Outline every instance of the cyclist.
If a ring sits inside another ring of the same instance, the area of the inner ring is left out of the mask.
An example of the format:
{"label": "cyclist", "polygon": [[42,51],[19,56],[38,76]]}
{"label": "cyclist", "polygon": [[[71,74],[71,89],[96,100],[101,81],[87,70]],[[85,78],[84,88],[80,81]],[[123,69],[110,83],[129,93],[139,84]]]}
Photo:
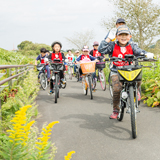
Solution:
{"label": "cyclist", "polygon": [[[84,46],[82,50],[82,54],[76,59],[77,63],[80,63],[82,61],[94,61],[98,62],[98,60],[94,57],[90,55],[89,54],[89,47],[88,46]],[[82,75],[82,71],[81,68],[79,69],[80,75],[81,75]],[[81,77],[81,76],[80,76],[80,77]]]}
{"label": "cyclist", "polygon": [[[93,43],[93,50],[91,50],[89,54],[94,57],[103,56],[100,52],[98,52],[99,43],[96,41]],[[96,71],[92,74],[93,78],[96,78]]]}
{"label": "cyclist", "polygon": [[[61,53],[62,44],[58,41],[56,41],[51,44],[51,45],[53,52],[54,53],[52,53],[48,56],[48,60],[49,59],[53,61],[55,59],[60,59],[61,62],[64,58],[65,61],[66,57],[65,58],[64,53]],[[64,73],[65,67],[64,65],[64,70],[62,71],[60,71],[60,76],[61,82],[65,84],[66,82],[64,79]],[[50,94],[54,93],[53,86],[53,81],[51,78],[50,86],[50,90],[49,94]]]}
{"label": "cyclist", "polygon": [[[49,63],[45,61],[46,59],[45,58],[49,55],[46,53],[46,49],[45,48],[41,48],[40,51],[40,56],[39,54],[35,61],[35,65],[37,66],[37,61],[39,60],[41,64],[46,64],[47,76],[48,81],[50,81],[50,72],[48,64]],[[40,80],[40,75],[42,72],[41,70],[38,75],[38,82],[40,81],[39,78]]]}
{"label": "cyclist", "polygon": [[[72,50],[68,50],[68,54],[66,55],[66,59],[67,58],[69,62],[73,62],[74,56],[71,51]],[[71,67],[72,77],[73,75],[73,66],[69,66]]]}
{"label": "cyclist", "polygon": [[[115,37],[111,32],[109,34],[107,38],[101,42],[100,47],[99,45],[98,51],[104,54],[108,54],[112,57],[116,57],[125,58],[123,57],[127,54],[132,54],[136,56],[146,54],[147,58],[153,58],[153,53],[142,52],[142,49],[138,48],[138,46],[134,43],[129,43],[130,40],[132,36],[131,35],[129,28],[125,25],[122,25],[118,27],[116,35],[117,42],[112,42],[112,41]],[[117,119],[118,113],[119,115],[119,110],[120,94],[122,87],[122,85],[119,80],[118,76],[119,75],[111,70],[111,75],[113,90],[113,113],[110,115],[110,119]],[[119,61],[117,62],[113,62],[113,67],[115,70],[117,66],[121,66],[128,65],[123,61]],[[140,93],[138,96],[138,97],[140,101]],[[138,88],[140,85],[140,83],[138,83]]]}
{"label": "cyclist", "polygon": [[74,57],[72,61],[74,64],[74,73],[76,73],[76,69],[77,65],[74,63],[76,63],[76,59],[77,59],[79,55],[79,51],[77,50],[76,49]]}

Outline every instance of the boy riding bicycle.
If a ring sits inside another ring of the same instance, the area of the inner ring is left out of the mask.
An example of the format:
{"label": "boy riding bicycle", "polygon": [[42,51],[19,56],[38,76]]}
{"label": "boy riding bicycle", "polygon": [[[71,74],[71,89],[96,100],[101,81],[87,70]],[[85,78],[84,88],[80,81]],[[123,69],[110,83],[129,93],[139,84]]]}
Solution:
{"label": "boy riding bicycle", "polygon": [[[137,56],[144,54],[145,53],[141,51],[143,50],[139,48],[138,47],[135,43],[129,43],[130,40],[132,36],[131,35],[129,28],[125,25],[120,25],[122,26],[119,26],[116,33],[116,37],[117,41],[116,42],[112,42],[112,41],[115,37],[115,36],[111,31],[109,34],[107,38],[101,42],[100,47],[99,45],[98,51],[104,54],[109,54],[110,57],[115,57],[124,58],[125,55],[130,54]],[[117,119],[119,112],[120,93],[122,89],[122,85],[119,80],[118,73],[114,72],[112,69],[116,69],[117,66],[121,66],[128,65],[123,61],[119,61],[117,62],[113,62],[113,68],[111,68],[111,76],[113,89],[113,112],[110,116],[110,119]],[[154,56],[153,53],[149,53],[145,52],[146,56],[149,58],[153,57]],[[138,87],[140,87],[140,83],[138,83]],[[140,101],[140,93],[139,96],[138,94]]]}
{"label": "boy riding bicycle", "polygon": [[[37,66],[37,61],[39,60],[41,64],[46,64],[47,76],[48,81],[50,81],[50,72],[48,64],[49,63],[45,61],[46,59],[44,58],[47,58],[48,54],[46,54],[46,50],[47,51],[45,48],[41,48],[40,51],[41,54],[39,55],[38,56],[35,61],[35,65]],[[38,75],[38,81],[40,77],[40,74],[43,72],[40,71]]]}

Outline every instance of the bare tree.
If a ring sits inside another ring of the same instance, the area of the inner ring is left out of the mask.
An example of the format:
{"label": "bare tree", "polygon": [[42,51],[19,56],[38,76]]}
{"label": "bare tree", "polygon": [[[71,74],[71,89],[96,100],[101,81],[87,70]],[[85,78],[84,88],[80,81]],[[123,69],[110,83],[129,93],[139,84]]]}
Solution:
{"label": "bare tree", "polygon": [[144,49],[151,45],[153,41],[156,36],[160,35],[160,6],[156,5],[157,4],[152,3],[152,0],[114,0],[115,7],[115,16],[106,22],[104,19],[102,22],[102,26],[104,26],[107,28],[113,27],[113,23],[115,24],[117,18],[124,18],[128,27],[130,28],[133,38],[133,40],[139,44],[140,48],[142,48]]}
{"label": "bare tree", "polygon": [[91,41],[94,37],[94,32],[92,31],[87,30],[89,31],[77,32],[75,32],[71,38],[65,37],[69,44],[73,45],[75,47],[80,50],[82,49],[84,45],[90,46]]}

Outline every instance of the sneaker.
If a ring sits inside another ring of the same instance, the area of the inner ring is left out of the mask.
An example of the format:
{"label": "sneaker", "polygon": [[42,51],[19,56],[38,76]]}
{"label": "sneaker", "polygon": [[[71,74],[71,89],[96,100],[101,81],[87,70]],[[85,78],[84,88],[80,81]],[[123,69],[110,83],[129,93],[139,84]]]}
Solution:
{"label": "sneaker", "polygon": [[53,91],[55,90],[51,89],[48,94],[49,95],[51,95],[55,92]]}
{"label": "sneaker", "polygon": [[61,81],[64,85],[66,83],[65,79],[61,79]]}
{"label": "sneaker", "polygon": [[137,94],[138,96],[138,101],[142,100],[141,99],[141,96],[139,91],[139,89]]}
{"label": "sneaker", "polygon": [[112,119],[117,119],[119,112],[117,109],[114,109],[112,114],[111,114],[109,118]]}

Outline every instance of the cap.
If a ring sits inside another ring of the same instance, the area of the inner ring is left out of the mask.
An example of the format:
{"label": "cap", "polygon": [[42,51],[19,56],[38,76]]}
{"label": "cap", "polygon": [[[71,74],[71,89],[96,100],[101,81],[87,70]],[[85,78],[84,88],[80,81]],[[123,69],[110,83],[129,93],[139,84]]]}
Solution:
{"label": "cap", "polygon": [[83,51],[89,51],[89,47],[88,46],[84,46],[82,50]]}
{"label": "cap", "polygon": [[75,53],[79,53],[78,49],[77,51],[76,49]]}
{"label": "cap", "polygon": [[123,33],[130,34],[131,34],[130,30],[129,30],[128,26],[124,25],[122,25],[117,28],[117,32],[116,35],[119,35]]}
{"label": "cap", "polygon": [[96,40],[93,44],[93,46],[99,46],[99,44]]}
{"label": "cap", "polygon": [[116,24],[119,23],[125,23],[126,24],[124,19],[123,18],[119,18],[118,20],[117,18]]}

